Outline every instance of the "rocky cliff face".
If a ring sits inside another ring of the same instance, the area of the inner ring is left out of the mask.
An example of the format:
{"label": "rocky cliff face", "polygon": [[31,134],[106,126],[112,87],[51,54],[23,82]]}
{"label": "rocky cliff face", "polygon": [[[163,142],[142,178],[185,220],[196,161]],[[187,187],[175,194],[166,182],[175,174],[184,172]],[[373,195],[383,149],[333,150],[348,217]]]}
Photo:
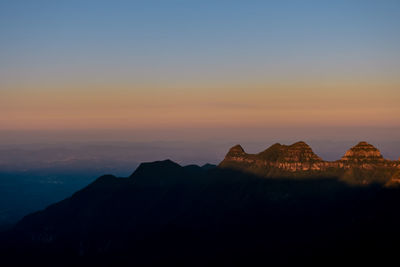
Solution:
{"label": "rocky cliff face", "polygon": [[[279,144],[273,145],[264,151],[257,154],[247,154],[239,144],[231,148],[225,158],[218,166],[222,168],[229,168],[267,177],[276,177],[283,176],[288,177],[297,176],[331,176],[346,177],[346,180],[353,180],[364,184],[377,181],[382,182],[387,182],[396,170],[400,169],[400,161],[392,161],[384,159],[379,150],[372,145],[365,142],[361,142],[348,150],[340,160],[329,162],[322,159],[314,153],[310,146],[303,142],[298,142],[288,146]],[[363,177],[369,177],[367,182]]]}
{"label": "rocky cliff face", "polygon": [[356,166],[366,169],[372,169],[377,166],[388,164],[389,162],[384,159],[379,150],[370,144],[364,142],[360,142],[360,143],[348,150],[345,154],[340,161],[345,168],[350,168]]}
{"label": "rocky cliff face", "polygon": [[372,145],[367,143],[368,142],[360,142],[355,146],[348,150],[342,158],[341,160],[343,161],[354,162],[382,162],[385,160],[384,159],[379,150]]}
{"label": "rocky cliff face", "polygon": [[385,185],[388,187],[400,187],[400,170],[396,171],[398,172],[395,172],[388,182]]}

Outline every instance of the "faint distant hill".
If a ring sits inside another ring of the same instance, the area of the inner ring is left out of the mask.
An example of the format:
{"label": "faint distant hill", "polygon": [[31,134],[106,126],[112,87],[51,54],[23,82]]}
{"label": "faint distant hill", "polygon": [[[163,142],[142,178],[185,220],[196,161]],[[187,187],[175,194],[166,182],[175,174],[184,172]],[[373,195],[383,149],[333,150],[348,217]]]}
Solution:
{"label": "faint distant hill", "polygon": [[182,164],[196,163],[201,165],[207,162],[217,163],[224,153],[226,148],[226,144],[207,146],[202,143],[170,142],[155,141],[151,142],[109,142],[105,141],[68,143],[60,142],[38,143],[28,144],[24,143],[18,144],[6,144],[0,137],[0,230],[5,228],[15,223],[28,213],[44,208],[50,204],[61,200],[69,196],[74,192],[86,186],[104,173],[111,173],[121,176],[128,176],[142,161],[152,161],[167,158],[171,158]]}
{"label": "faint distant hill", "polygon": [[170,158],[184,165],[193,164],[217,163],[225,151],[226,145],[205,144],[200,142],[160,142],[86,142],[78,143],[30,144],[0,145],[0,172],[25,172],[41,170],[72,172],[79,171],[84,172],[113,173],[117,175],[126,176],[142,162],[159,160]]}

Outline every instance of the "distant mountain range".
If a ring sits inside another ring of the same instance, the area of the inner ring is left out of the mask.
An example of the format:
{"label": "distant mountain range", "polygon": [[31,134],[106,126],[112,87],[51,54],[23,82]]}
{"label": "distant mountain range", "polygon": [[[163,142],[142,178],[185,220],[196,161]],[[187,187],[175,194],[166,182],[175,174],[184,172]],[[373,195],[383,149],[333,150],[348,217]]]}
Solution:
{"label": "distant mountain range", "polygon": [[242,171],[265,177],[304,177],[333,176],[351,184],[364,184],[379,183],[388,186],[394,186],[399,183],[400,159],[395,161],[384,159],[379,150],[372,145],[365,142],[361,142],[349,149],[340,160],[332,161],[325,161],[313,152],[310,146],[305,143],[300,141],[291,145],[282,145],[278,143],[257,154],[247,154],[239,144],[230,149],[225,158],[218,166],[222,168],[228,168]]}
{"label": "distant mountain range", "polygon": [[396,186],[400,162],[385,160],[374,146],[362,142],[350,149],[340,160],[332,162],[322,161],[304,141],[288,146],[277,144],[258,154],[246,154],[241,146],[234,146],[219,165],[182,166],[169,160],[143,163],[128,178],[120,178],[107,174],[66,199],[25,217],[13,229],[0,234],[0,251],[2,261],[16,265],[27,264],[112,266],[123,265],[178,265],[193,266],[216,265],[304,265],[370,264],[375,263],[381,266],[398,261],[397,255],[400,237],[400,215],[397,211],[400,204],[400,190]]}

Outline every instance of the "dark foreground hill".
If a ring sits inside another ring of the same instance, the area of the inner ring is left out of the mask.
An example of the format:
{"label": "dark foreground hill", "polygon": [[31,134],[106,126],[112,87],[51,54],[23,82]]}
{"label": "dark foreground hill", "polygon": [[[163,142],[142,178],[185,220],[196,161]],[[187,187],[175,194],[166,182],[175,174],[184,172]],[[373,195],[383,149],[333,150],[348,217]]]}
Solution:
{"label": "dark foreground hill", "polygon": [[182,167],[170,160],[143,164],[128,178],[118,178],[111,175],[102,176],[93,183],[70,197],[43,210],[27,216],[15,226],[13,230],[2,234],[0,243],[3,262],[9,264],[49,265],[53,266],[66,265],[129,265],[170,265],[201,266],[214,264],[247,266],[252,265],[333,265],[377,263],[381,266],[390,263],[399,264],[398,253],[400,246],[400,190],[384,187],[380,184],[364,186],[351,186],[334,177],[315,175],[298,179],[291,177],[267,178],[236,170],[208,166],[200,167],[194,165]]}

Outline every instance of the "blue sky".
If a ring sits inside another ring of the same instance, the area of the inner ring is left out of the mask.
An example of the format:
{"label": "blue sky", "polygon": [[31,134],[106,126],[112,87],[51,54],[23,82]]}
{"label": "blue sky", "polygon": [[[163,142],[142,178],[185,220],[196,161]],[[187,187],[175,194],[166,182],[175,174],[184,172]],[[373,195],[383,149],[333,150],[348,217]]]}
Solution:
{"label": "blue sky", "polygon": [[[202,77],[218,80],[229,79],[239,74],[256,80],[260,69],[269,69],[277,75],[305,72],[311,75],[316,71],[319,75],[344,75],[342,67],[351,66],[359,73],[393,72],[392,68],[398,68],[400,39],[400,1],[394,1],[1,1],[0,7],[1,59],[0,68],[12,77],[16,74],[39,77],[50,73],[61,80],[79,78],[86,68],[86,77],[93,78],[98,74],[106,72],[109,79],[119,79],[131,77],[127,70],[137,73],[137,79],[154,79],[156,75],[167,80],[187,76],[198,82]],[[66,78],[62,71],[70,72]]]}
{"label": "blue sky", "polygon": [[[159,129],[216,129],[220,132],[238,125],[249,128],[282,127],[384,127],[388,128],[399,127],[400,99],[400,1],[354,1],[135,1],[3,1],[0,5],[0,130],[56,130],[125,129],[130,127],[150,132]],[[196,140],[196,134],[190,134]]]}

